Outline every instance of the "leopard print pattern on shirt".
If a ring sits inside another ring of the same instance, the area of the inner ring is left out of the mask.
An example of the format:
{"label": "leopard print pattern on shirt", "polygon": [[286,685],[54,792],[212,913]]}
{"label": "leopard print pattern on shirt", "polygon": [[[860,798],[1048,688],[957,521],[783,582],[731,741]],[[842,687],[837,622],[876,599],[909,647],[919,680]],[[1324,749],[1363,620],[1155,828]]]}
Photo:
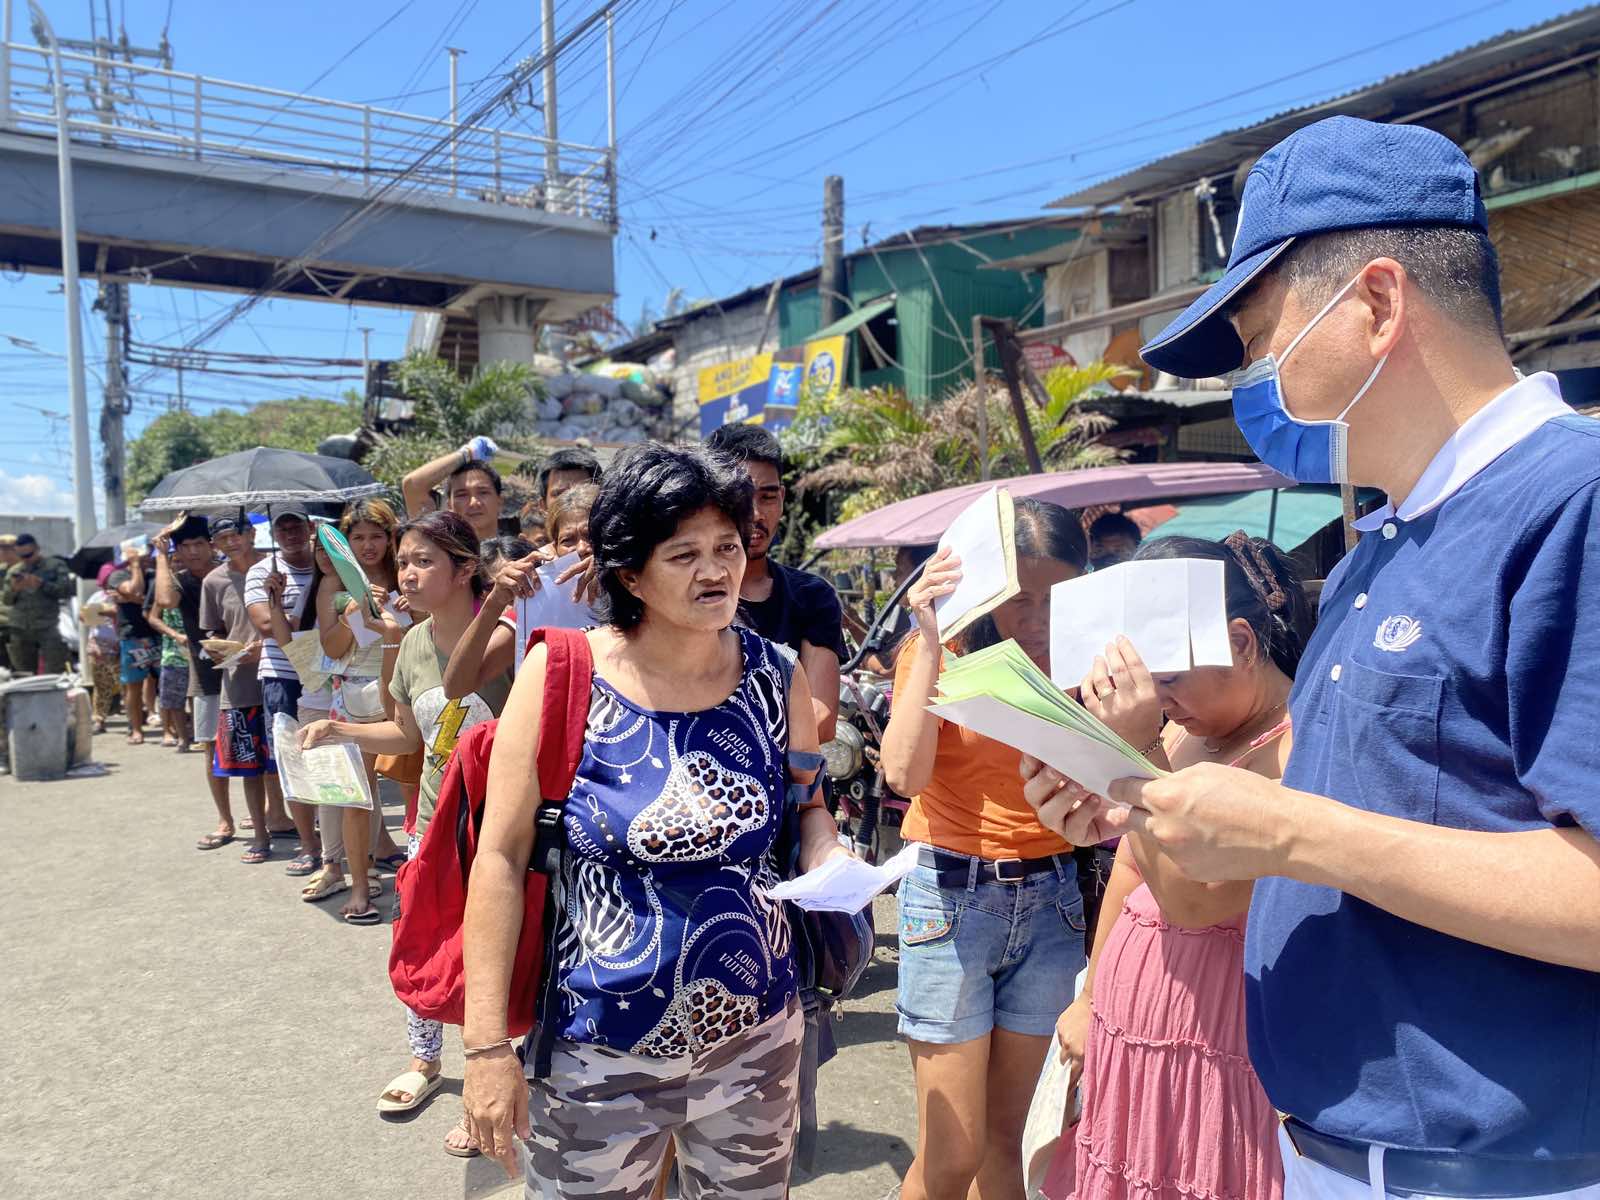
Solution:
{"label": "leopard print pattern on shirt", "polygon": [[697,981],[678,994],[656,1027],[630,1049],[632,1053],[656,1057],[679,1057],[690,1054],[699,1054],[729,1038],[755,1026],[760,1020],[757,997],[735,995],[718,980],[707,978]]}
{"label": "leopard print pattern on shirt", "polygon": [[676,760],[661,795],[637,814],[629,826],[627,840],[629,851],[645,862],[699,862],[722,856],[738,837],[767,823],[770,804],[765,790],[755,778],[720,765],[708,752],[693,751]]}

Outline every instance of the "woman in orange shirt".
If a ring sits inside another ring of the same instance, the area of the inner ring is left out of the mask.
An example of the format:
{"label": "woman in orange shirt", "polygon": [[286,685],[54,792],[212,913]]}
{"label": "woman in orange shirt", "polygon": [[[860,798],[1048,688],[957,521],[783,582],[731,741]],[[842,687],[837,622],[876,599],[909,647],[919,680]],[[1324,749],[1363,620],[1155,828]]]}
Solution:
{"label": "woman in orange shirt", "polygon": [[[960,577],[960,562],[941,550],[906,596],[918,630],[899,651],[892,715],[881,745],[886,782],[898,793],[915,797],[902,825],[903,838],[921,845],[917,864],[900,885],[899,1032],[908,1040],[917,1082],[919,1129],[917,1154],[901,1187],[903,1200],[1023,1200],[1021,1137],[1031,1094],[1061,1010],[1072,998],[1075,978],[1084,965],[1084,913],[1070,844],[1040,825],[1022,792],[1019,751],[940,720],[927,711],[942,664],[933,602],[952,591]],[[1049,588],[1082,573],[1087,559],[1086,539],[1076,514],[1055,505],[1022,498],[1015,503],[1019,594],[965,630],[950,649],[965,654],[1011,638],[1045,671],[1050,670]]]}

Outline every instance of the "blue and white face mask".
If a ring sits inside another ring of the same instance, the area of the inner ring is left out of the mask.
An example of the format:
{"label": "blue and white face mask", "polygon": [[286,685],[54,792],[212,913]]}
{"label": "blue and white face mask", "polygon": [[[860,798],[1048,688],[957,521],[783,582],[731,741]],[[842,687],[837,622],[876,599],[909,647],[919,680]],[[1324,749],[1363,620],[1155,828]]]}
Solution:
{"label": "blue and white face mask", "polygon": [[1282,366],[1304,338],[1357,281],[1353,279],[1341,288],[1285,348],[1281,359],[1270,353],[1234,374],[1232,382],[1232,405],[1236,422],[1244,438],[1263,463],[1299,483],[1348,483],[1348,414],[1372,386],[1387,360],[1387,354],[1381,358],[1358,391],[1338,417],[1329,421],[1303,421],[1291,415],[1284,401],[1280,374]]}

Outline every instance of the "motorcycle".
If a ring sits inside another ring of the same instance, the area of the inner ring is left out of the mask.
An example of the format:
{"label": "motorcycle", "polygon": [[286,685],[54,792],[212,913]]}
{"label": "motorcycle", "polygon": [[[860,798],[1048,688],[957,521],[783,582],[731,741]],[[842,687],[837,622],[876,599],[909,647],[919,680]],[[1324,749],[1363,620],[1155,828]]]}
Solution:
{"label": "motorcycle", "polygon": [[885,659],[893,650],[888,637],[902,597],[920,573],[920,569],[904,582],[873,619],[853,656],[841,666],[839,711],[834,738],[821,748],[832,785],[828,805],[839,824],[841,837],[847,840],[858,857],[875,864],[884,850],[885,834],[897,844],[901,821],[910,803],[887,786],[880,758],[881,741],[889,718],[892,689],[887,681],[860,668],[871,654]]}

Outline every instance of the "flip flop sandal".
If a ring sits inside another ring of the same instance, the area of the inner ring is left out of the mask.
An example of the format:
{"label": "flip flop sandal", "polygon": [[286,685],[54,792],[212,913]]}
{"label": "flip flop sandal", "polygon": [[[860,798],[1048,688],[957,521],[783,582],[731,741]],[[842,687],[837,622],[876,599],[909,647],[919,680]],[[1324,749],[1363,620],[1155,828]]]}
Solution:
{"label": "flip flop sandal", "polygon": [[341,872],[337,877],[325,871],[313,877],[302,890],[301,897],[305,902],[316,902],[341,893],[349,889],[349,882]]}
{"label": "flip flop sandal", "polygon": [[320,864],[319,855],[302,852],[291,859],[285,868],[285,874],[292,876],[305,876],[311,874],[319,869]]}
{"label": "flip flop sandal", "polygon": [[407,855],[403,852],[396,853],[376,860],[376,864],[392,872],[397,871],[407,860]]}
{"label": "flip flop sandal", "polygon": [[251,846],[241,857],[241,862],[250,865],[264,863],[270,860],[272,856],[270,847],[261,847]]}
{"label": "flip flop sandal", "polygon": [[230,834],[226,835],[212,833],[203,836],[196,842],[196,848],[201,851],[218,849],[234,841],[236,835]]}
{"label": "flip flop sandal", "polygon": [[[417,1108],[435,1091],[442,1085],[442,1070],[429,1075],[411,1069],[395,1077],[386,1087],[377,1102],[377,1111],[381,1114],[395,1114],[409,1112]],[[399,1093],[409,1094],[412,1098],[409,1102],[390,1098]]]}
{"label": "flip flop sandal", "polygon": [[367,909],[361,912],[341,914],[346,924],[368,926],[381,924],[383,919],[382,914],[377,908],[369,905]]}
{"label": "flip flop sandal", "polygon": [[[446,1153],[459,1158],[469,1159],[481,1156],[481,1150],[474,1146],[460,1148],[452,1147],[447,1141],[443,1147]],[[464,1133],[468,1133],[464,1116],[458,1123],[456,1128]]]}
{"label": "flip flop sandal", "polygon": [[269,837],[273,839],[298,839],[298,830],[291,826],[290,828],[282,830],[268,830]]}

